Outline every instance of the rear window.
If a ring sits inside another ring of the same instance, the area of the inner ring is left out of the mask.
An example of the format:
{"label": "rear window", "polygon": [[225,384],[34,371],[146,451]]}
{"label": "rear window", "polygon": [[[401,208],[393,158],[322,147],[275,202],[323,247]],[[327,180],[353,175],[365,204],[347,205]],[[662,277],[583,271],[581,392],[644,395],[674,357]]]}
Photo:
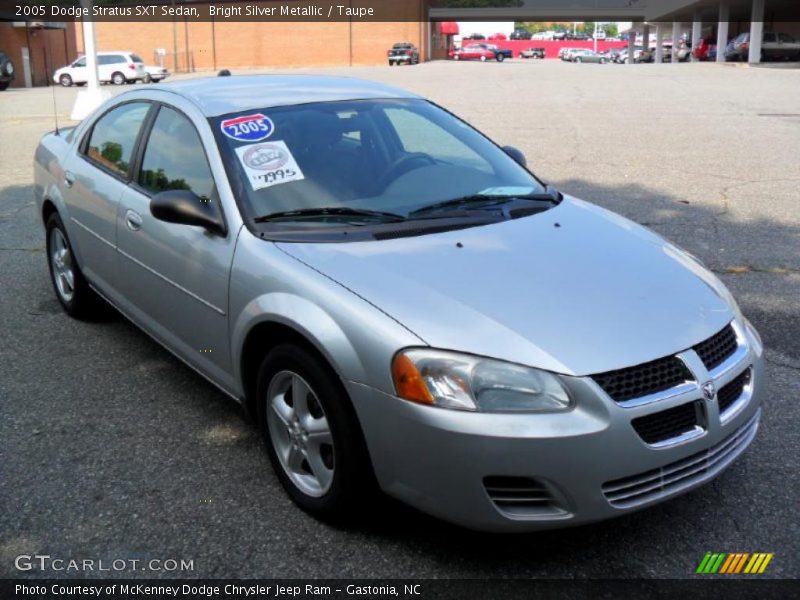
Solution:
{"label": "rear window", "polygon": [[144,119],[150,108],[150,104],[142,102],[133,102],[116,107],[101,117],[93,126],[85,153],[94,162],[113,172],[124,175],[128,172],[135,142]]}
{"label": "rear window", "polygon": [[130,57],[133,62],[138,63],[144,63],[144,61],[136,54],[131,54]]}

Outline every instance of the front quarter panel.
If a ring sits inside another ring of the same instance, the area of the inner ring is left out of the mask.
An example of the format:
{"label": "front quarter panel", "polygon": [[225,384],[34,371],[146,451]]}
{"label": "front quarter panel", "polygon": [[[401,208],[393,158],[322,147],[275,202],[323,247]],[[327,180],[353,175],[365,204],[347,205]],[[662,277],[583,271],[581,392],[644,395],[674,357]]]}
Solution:
{"label": "front quarter panel", "polygon": [[244,228],[240,236],[231,274],[230,298],[233,362],[241,396],[244,389],[242,377],[242,349],[248,334],[256,325],[266,322],[279,323],[290,327],[301,334],[323,354],[342,379],[365,384],[393,394],[390,366],[394,354],[403,347],[425,345],[424,341],[374,306],[339,284],[282,251],[274,243],[261,240]]}

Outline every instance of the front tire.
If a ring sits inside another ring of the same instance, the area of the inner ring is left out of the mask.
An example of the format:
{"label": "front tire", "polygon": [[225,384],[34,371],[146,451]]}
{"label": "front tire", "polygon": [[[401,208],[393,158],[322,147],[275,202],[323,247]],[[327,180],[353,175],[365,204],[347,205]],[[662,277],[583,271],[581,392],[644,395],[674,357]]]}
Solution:
{"label": "front tire", "polygon": [[115,85],[122,85],[126,83],[126,80],[122,72],[116,72],[112,74],[111,78],[111,82]]}
{"label": "front tire", "polygon": [[349,399],[337,375],[326,363],[304,347],[293,344],[282,344],[272,349],[265,358],[259,371],[257,389],[259,426],[274,470],[288,494],[300,508],[322,520],[340,522],[350,519],[363,509],[375,488],[371,465],[358,421]]}
{"label": "front tire", "polygon": [[496,57],[497,62],[503,62],[505,58],[505,55],[501,54],[498,54]]}
{"label": "front tire", "polygon": [[66,74],[64,74],[59,77],[59,83],[64,87],[69,87],[73,85],[73,81],[70,75]]}
{"label": "front tire", "polygon": [[480,58],[481,63],[486,61],[486,57],[487,56],[483,55]]}
{"label": "front tire", "polygon": [[100,299],[88,285],[75,259],[70,242],[62,221],[58,213],[52,213],[48,219],[46,225],[46,245],[48,265],[51,279],[57,298],[67,314],[74,318],[85,319],[96,314],[100,307]]}

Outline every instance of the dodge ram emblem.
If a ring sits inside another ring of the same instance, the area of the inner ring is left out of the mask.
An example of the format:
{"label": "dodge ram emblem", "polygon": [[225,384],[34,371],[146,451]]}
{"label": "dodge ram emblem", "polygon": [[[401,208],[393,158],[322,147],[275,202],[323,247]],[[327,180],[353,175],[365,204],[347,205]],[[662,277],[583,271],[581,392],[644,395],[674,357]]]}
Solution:
{"label": "dodge ram emblem", "polygon": [[716,388],[713,382],[709,381],[702,386],[704,396],[707,401],[713,401],[716,395]]}

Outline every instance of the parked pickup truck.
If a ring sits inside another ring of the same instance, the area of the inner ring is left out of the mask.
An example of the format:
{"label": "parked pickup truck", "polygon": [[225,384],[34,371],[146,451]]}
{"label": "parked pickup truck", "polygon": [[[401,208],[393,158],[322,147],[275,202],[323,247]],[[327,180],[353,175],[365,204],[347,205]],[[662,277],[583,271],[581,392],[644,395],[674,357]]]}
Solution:
{"label": "parked pickup truck", "polygon": [[408,42],[401,42],[399,43],[395,43],[391,49],[387,53],[389,66],[404,64],[418,64],[420,59],[418,49],[412,44]]}
{"label": "parked pickup truck", "polygon": [[524,49],[519,53],[519,57],[527,59],[531,58],[536,59],[544,59],[546,56],[546,49],[542,47],[533,47]]}

